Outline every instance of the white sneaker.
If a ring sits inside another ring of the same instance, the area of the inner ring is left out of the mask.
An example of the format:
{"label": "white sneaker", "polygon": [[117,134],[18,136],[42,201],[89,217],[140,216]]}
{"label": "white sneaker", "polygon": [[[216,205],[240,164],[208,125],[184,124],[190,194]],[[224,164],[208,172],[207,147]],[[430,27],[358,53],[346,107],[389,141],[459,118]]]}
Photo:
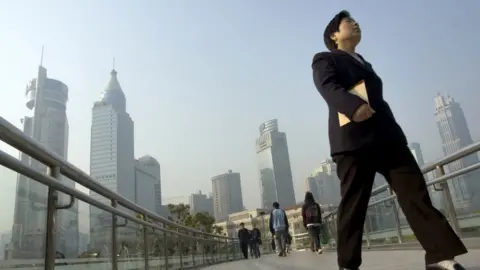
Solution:
{"label": "white sneaker", "polygon": [[455,261],[453,260],[446,260],[433,264],[427,265],[426,269],[429,270],[466,270],[465,268]]}
{"label": "white sneaker", "polygon": [[319,249],[317,252],[318,254],[322,254],[323,253],[323,249]]}

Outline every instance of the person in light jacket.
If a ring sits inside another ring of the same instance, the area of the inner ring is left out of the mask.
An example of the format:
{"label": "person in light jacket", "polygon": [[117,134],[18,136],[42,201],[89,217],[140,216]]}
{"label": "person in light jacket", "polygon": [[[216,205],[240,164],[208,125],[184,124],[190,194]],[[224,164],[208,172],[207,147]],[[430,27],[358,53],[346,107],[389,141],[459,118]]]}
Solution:
{"label": "person in light jacket", "polygon": [[273,202],[273,210],[270,215],[270,230],[276,241],[276,247],[278,251],[278,256],[282,257],[286,257],[286,238],[289,227],[287,216],[284,210],[280,209],[280,206],[278,202]]}

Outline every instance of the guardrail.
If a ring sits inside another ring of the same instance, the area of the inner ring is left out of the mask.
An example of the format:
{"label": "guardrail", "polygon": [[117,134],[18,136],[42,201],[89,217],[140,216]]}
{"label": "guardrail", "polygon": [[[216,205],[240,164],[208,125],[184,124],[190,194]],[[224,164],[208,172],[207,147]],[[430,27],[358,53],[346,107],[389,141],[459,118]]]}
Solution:
{"label": "guardrail", "polygon": [[[427,187],[433,186],[434,190],[442,193],[445,206],[445,213],[447,218],[451,224],[454,231],[460,236],[462,236],[462,231],[447,181],[458,176],[480,169],[480,162],[447,174],[445,172],[444,166],[449,164],[462,158],[480,151],[480,141],[462,149],[431,164],[429,164],[421,168],[423,174],[436,170],[438,174],[436,179],[427,182]],[[406,241],[415,241],[415,237],[411,232],[408,225],[402,225],[399,215],[400,208],[395,200],[396,196],[390,188],[388,183],[372,190],[371,197],[387,191],[389,196],[370,203],[369,208],[380,204],[384,204],[391,208],[394,222],[394,229],[388,231],[395,231],[395,236],[384,240],[391,243],[403,243]],[[337,209],[324,216],[325,228],[332,237],[330,242],[335,242],[336,236],[336,223]],[[364,242],[367,248],[371,247],[373,243],[371,235],[378,232],[372,231],[368,222],[366,221],[364,231]],[[475,218],[480,221],[480,215],[475,213],[471,218]],[[408,237],[404,237],[404,232],[408,232],[410,230]],[[480,222],[479,223],[472,228],[480,228]],[[381,240],[376,243],[384,244]],[[334,247],[334,244],[329,245]],[[380,236],[377,240],[381,239]]]}
{"label": "guardrail", "polygon": [[[48,168],[48,173],[41,172],[0,150],[0,164],[12,170],[44,185],[48,188],[46,203],[46,215],[45,254],[43,262],[44,269],[50,270],[64,263],[69,264],[69,260],[63,261],[56,259],[56,218],[58,210],[71,208],[76,200],[80,200],[111,214],[111,222],[108,233],[110,237],[109,249],[108,253],[109,269],[123,269],[119,265],[121,249],[119,245],[119,235],[118,228],[126,225],[117,223],[118,216],[141,226],[139,242],[139,250],[143,255],[143,262],[141,267],[136,266],[135,269],[149,269],[152,260],[156,261],[161,257],[153,258],[149,255],[152,249],[160,249],[164,256],[160,269],[181,269],[187,267],[233,260],[242,258],[236,239],[204,232],[181,225],[158,215],[140,206],[103,186],[81,170],[35,141],[6,120],[0,116],[0,140],[15,148]],[[106,198],[110,201],[109,205],[94,199],[88,195],[66,185],[59,181],[62,175]],[[59,205],[59,191],[70,196],[70,203],[63,205]],[[179,268],[168,261],[175,256],[179,262]],[[152,247],[153,239],[162,241],[156,247]],[[187,265],[183,262],[190,259],[194,261]],[[137,218],[137,214],[141,214],[143,219]],[[34,263],[35,267],[38,267],[38,263]],[[70,261],[75,265],[79,263]]]}

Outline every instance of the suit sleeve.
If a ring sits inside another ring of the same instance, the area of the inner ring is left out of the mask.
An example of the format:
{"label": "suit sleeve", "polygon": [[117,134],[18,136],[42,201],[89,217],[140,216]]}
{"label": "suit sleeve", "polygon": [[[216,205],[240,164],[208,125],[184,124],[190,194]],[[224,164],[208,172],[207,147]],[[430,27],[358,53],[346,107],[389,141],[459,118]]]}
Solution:
{"label": "suit sleeve", "polygon": [[325,100],[328,106],[345,115],[351,120],[356,110],[362,105],[366,103],[363,99],[355,95],[348,93],[348,90],[343,87],[339,84],[337,71],[333,63],[333,60],[330,53],[324,53],[326,52],[315,55],[312,65],[314,85]]}

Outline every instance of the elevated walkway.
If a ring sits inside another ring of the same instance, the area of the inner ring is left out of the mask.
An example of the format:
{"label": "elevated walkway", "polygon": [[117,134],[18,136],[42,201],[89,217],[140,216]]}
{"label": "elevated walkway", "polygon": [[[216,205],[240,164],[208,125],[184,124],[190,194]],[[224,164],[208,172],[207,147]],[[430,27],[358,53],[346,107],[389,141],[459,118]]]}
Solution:
{"label": "elevated walkway", "polygon": [[[222,264],[201,268],[207,270],[242,270],[246,269],[253,270],[315,270],[319,269],[332,270],[338,269],[335,252],[327,252],[320,255],[307,251],[294,251],[287,257],[281,258],[275,255],[270,255],[264,256],[258,259],[252,259]],[[398,270],[424,269],[423,253],[418,250],[371,250],[369,251],[364,251],[362,269],[377,270],[393,269]],[[480,250],[474,249],[467,254],[457,258],[468,270],[480,270]]]}

